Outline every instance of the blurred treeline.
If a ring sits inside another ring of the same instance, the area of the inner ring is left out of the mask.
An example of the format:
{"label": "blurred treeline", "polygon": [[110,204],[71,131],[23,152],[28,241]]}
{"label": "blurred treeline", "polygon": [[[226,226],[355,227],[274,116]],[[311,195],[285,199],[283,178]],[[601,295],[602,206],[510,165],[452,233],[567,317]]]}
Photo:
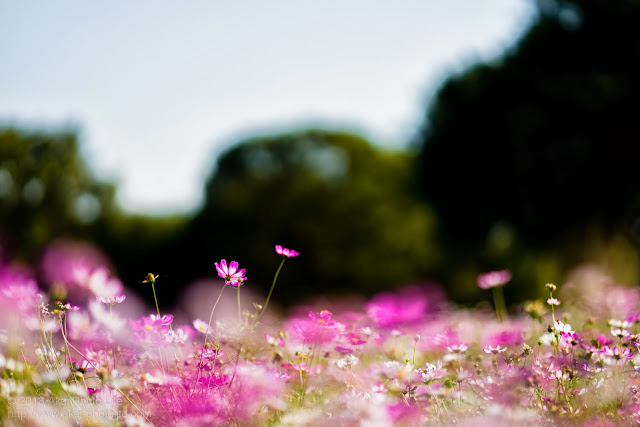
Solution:
{"label": "blurred treeline", "polygon": [[96,180],[81,157],[76,132],[43,132],[13,127],[0,128],[0,230],[4,252],[35,263],[42,247],[56,237],[72,237],[93,241],[111,256],[118,274],[131,287],[148,272],[161,273],[159,298],[170,305],[186,284],[199,277],[215,275],[213,262],[223,258],[239,261],[246,269],[251,285],[266,292],[279,261],[272,248],[277,242],[304,254],[286,265],[274,298],[286,305],[312,294],[371,292],[429,278],[439,280],[454,299],[467,303],[485,295],[474,286],[478,272],[509,267],[514,273],[513,284],[505,289],[512,302],[538,295],[546,281],[561,282],[567,269],[586,261],[599,262],[622,282],[638,285],[640,228],[640,168],[638,164],[636,119],[640,94],[640,2],[629,0],[538,1],[539,14],[529,30],[500,57],[471,67],[445,81],[432,100],[411,152],[389,152],[349,132],[317,129],[256,137],[239,142],[213,161],[202,208],[192,215],[161,218],[127,215],[114,202],[116,186]]}

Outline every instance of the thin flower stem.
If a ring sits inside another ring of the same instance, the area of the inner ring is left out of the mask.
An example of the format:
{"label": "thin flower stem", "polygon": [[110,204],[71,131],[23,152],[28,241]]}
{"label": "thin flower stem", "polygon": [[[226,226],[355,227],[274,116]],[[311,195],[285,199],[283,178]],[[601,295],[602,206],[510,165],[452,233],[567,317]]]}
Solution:
{"label": "thin flower stem", "polygon": [[218,296],[216,301],[213,306],[210,316],[206,332],[205,333],[205,338],[203,343],[201,352],[200,357],[200,361],[198,369],[198,373],[197,377],[199,378],[201,373],[204,354],[209,334],[211,324],[214,312],[217,305],[220,300],[222,294],[227,285],[225,284],[222,288],[220,293]]}
{"label": "thin flower stem", "polygon": [[157,299],[155,289],[155,281],[153,281],[151,282],[153,294],[154,295],[154,299],[157,311],[157,314],[160,319],[160,313]]}
{"label": "thin flower stem", "polygon": [[209,330],[210,331],[213,314],[220,299],[223,292],[227,285],[225,284],[221,290],[220,294],[219,294],[217,299],[213,306],[210,316],[206,333],[205,334],[205,340],[203,346],[203,352],[206,345],[209,334]]}
{"label": "thin flower stem", "polygon": [[237,296],[238,314],[238,320],[240,324],[242,321],[241,308],[240,289],[240,285],[238,285],[237,288]]}
{"label": "thin flower stem", "polygon": [[495,308],[497,317],[499,322],[505,321],[507,317],[506,308],[504,297],[503,290],[501,286],[493,288],[493,295]]}
{"label": "thin flower stem", "polygon": [[282,267],[286,261],[286,257],[283,257],[283,258],[276,272],[269,292],[262,310],[259,315],[256,319],[256,323],[258,322],[265,312],[271,297],[273,290],[274,290],[277,279]]}

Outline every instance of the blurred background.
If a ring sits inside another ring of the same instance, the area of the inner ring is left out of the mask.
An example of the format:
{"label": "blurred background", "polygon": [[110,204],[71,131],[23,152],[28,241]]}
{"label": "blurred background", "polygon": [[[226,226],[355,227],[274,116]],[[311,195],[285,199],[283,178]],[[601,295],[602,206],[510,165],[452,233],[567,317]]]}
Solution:
{"label": "blurred background", "polygon": [[604,267],[617,282],[639,284],[640,208],[636,118],[640,93],[640,2],[633,0],[451,0],[439,2],[328,1],[304,5],[291,1],[237,3],[191,2],[187,5],[148,1],[103,5],[72,1],[38,4],[8,0],[0,5],[0,255],[3,261],[39,266],[40,281],[54,281],[43,268],[67,256],[84,256],[109,267],[133,290],[149,271],[162,276],[157,285],[160,304],[171,305],[192,281],[215,274],[214,261],[239,260],[254,291],[266,293],[279,261],[272,248],[276,242],[303,253],[284,267],[274,298],[282,305],[297,303],[316,295],[364,295],[425,280],[439,282],[452,299],[465,304],[488,298],[476,285],[477,273],[508,267],[514,278],[505,291],[509,303],[539,296],[546,282],[561,283],[570,269],[586,262]]}

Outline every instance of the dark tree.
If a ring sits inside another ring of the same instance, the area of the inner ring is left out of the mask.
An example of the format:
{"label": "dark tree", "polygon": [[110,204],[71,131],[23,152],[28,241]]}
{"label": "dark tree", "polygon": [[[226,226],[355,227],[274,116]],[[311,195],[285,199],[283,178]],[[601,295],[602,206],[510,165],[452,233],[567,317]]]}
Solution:
{"label": "dark tree", "polygon": [[3,240],[4,249],[25,260],[33,261],[43,247],[57,237],[71,237],[89,239],[95,237],[95,231],[102,227],[114,213],[114,202],[115,186],[99,181],[92,174],[81,155],[75,131],[45,132],[30,131],[8,127],[0,130],[0,236]]}
{"label": "dark tree", "polygon": [[508,52],[493,62],[477,65],[445,82],[435,97],[419,138],[421,148],[419,163],[422,192],[438,211],[442,222],[444,241],[452,248],[476,250],[484,245],[488,231],[498,223],[507,223],[514,227],[521,241],[529,247],[542,248],[561,238],[581,233],[588,227],[596,227],[606,233],[620,231],[635,239],[640,238],[640,186],[637,121],[640,97],[640,2],[631,0],[539,1],[539,18],[517,44]]}

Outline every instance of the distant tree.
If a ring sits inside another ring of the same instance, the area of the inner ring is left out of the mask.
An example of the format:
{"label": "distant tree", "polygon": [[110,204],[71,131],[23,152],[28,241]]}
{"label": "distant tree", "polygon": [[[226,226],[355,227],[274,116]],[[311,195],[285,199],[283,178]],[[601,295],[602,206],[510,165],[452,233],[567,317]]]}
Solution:
{"label": "distant tree", "polygon": [[637,240],[640,236],[640,181],[635,147],[638,143],[637,116],[640,97],[640,2],[631,0],[547,0],[538,2],[539,18],[514,47],[495,61],[476,65],[445,82],[434,99],[419,138],[421,149],[418,159],[421,190],[440,215],[444,240],[451,250],[476,251],[484,247],[488,234],[497,226],[514,231],[522,243],[530,247],[542,248],[564,235],[578,234],[587,227],[595,227],[606,232],[620,231]]}
{"label": "distant tree", "polygon": [[299,250],[303,255],[288,263],[278,285],[277,300],[291,303],[304,295],[332,292],[369,292],[420,278],[437,262],[438,252],[431,244],[434,225],[428,205],[416,201],[410,191],[412,176],[412,160],[408,154],[377,150],[359,136],[341,132],[312,130],[243,141],[221,156],[206,186],[206,201],[201,211],[192,222],[180,245],[185,249],[176,255],[180,257],[181,273],[188,276],[215,275],[213,262],[223,258],[237,260],[245,267],[252,285],[267,289],[278,262],[273,246],[279,244]]}
{"label": "distant tree", "polygon": [[[0,128],[0,258],[13,259],[37,263],[42,252],[48,245],[58,238],[83,241],[95,244],[109,256],[116,270],[112,272],[121,276],[128,285],[136,285],[155,265],[159,248],[183,228],[187,221],[187,217],[151,217],[140,215],[126,215],[115,202],[116,185],[96,179],[82,155],[75,130],[49,131],[38,131],[15,127]],[[145,296],[143,288],[131,286]]]}
{"label": "distant tree", "polygon": [[32,260],[44,246],[56,237],[72,237],[88,239],[93,238],[93,231],[102,226],[113,213],[115,188],[112,184],[101,182],[94,178],[81,155],[75,131],[65,131],[48,133],[11,128],[0,129],[0,235],[4,241],[5,250],[14,250],[19,257]]}

